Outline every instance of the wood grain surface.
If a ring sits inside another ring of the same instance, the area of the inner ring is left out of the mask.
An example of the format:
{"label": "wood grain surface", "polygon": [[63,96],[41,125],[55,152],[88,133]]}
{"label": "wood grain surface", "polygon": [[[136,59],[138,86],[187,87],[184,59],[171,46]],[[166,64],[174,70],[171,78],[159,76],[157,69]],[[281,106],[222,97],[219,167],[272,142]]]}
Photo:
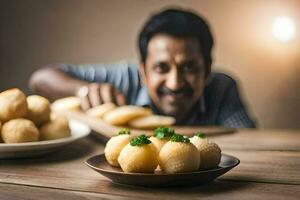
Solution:
{"label": "wood grain surface", "polygon": [[[57,197],[59,199],[93,199],[97,198],[110,199],[143,198],[147,199],[151,198],[194,199],[200,198],[209,199],[252,199],[256,198],[261,199],[300,199],[300,149],[298,144],[300,131],[258,131],[240,130],[238,133],[221,136],[212,137],[221,147],[223,152],[237,157],[241,160],[241,164],[211,184],[194,187],[172,188],[147,188],[118,185],[112,184],[109,180],[85,166],[84,161],[92,155],[103,153],[104,144],[92,135],[86,138],[69,145],[58,151],[42,157],[12,160],[0,160],[0,199],[22,199],[22,197],[33,197],[30,199],[41,199],[41,195],[50,199],[49,196]],[[269,137],[271,142],[267,143]],[[264,144],[268,148],[263,148]],[[265,142],[258,142],[261,140]]]}

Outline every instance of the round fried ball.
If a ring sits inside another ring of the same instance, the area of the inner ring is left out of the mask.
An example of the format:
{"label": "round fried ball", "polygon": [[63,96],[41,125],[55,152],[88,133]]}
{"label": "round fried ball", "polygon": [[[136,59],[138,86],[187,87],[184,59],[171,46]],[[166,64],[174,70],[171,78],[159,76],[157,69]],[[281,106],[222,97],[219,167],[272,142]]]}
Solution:
{"label": "round fried ball", "polygon": [[149,139],[155,146],[157,149],[159,153],[161,149],[169,140],[164,138],[162,139],[160,139],[154,136],[151,136]]}
{"label": "round fried ball", "polygon": [[16,88],[13,88],[0,93],[0,121],[5,122],[10,120],[13,119],[25,117],[27,113],[27,103],[25,94],[20,90]]}
{"label": "round fried ball", "polygon": [[156,148],[152,143],[148,144],[144,144],[140,146],[132,146],[129,142],[122,150],[118,158],[118,161],[121,167],[124,172],[135,173],[153,173],[156,168],[158,164],[158,152]]}
{"label": "round fried ball", "polygon": [[37,95],[30,95],[32,96],[28,96],[27,99],[28,109],[27,118],[34,122],[37,126],[39,126],[48,121],[49,121],[50,117],[50,102],[45,98],[41,96]]}
{"label": "round fried ball", "polygon": [[65,117],[61,116],[57,116],[52,120],[43,125],[40,129],[40,139],[43,140],[51,140],[63,138],[68,137],[71,135],[70,127],[69,126],[68,119]]}
{"label": "round fried ball", "polygon": [[2,138],[5,143],[15,143],[30,142],[34,142],[39,140],[39,132],[33,122],[27,119],[20,118],[18,119],[14,119],[9,121],[4,124],[2,128],[1,133]]}
{"label": "round fried ball", "polygon": [[1,134],[2,123],[0,121],[0,143],[2,143],[3,142]]}
{"label": "round fried ball", "polygon": [[118,158],[121,151],[130,141],[132,138],[130,135],[126,134],[121,134],[123,135],[118,135],[113,137],[108,141],[104,150],[105,156],[109,164],[113,166],[118,167],[120,166],[118,162]]}
{"label": "round fried ball", "polygon": [[192,143],[178,142],[168,141],[162,148],[159,154],[159,164],[162,170],[168,174],[180,173],[185,172],[190,172],[198,170],[200,162],[200,160],[199,153],[197,149]]}
{"label": "round fried ball", "polygon": [[209,141],[207,138],[204,138],[204,139],[197,136],[195,136],[190,139],[190,140],[196,147],[198,150],[200,154],[201,162],[199,170],[200,169],[209,169],[216,168],[218,165],[221,159],[221,150],[217,144]]}

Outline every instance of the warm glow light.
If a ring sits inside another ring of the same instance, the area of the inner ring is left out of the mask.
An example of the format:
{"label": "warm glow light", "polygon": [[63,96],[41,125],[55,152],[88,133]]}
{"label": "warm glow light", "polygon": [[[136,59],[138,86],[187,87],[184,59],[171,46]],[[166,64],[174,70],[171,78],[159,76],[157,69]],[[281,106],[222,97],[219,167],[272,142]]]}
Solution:
{"label": "warm glow light", "polygon": [[295,36],[296,30],[294,21],[289,17],[285,16],[280,16],[275,19],[273,23],[272,30],[273,36],[280,41],[285,42],[292,40]]}

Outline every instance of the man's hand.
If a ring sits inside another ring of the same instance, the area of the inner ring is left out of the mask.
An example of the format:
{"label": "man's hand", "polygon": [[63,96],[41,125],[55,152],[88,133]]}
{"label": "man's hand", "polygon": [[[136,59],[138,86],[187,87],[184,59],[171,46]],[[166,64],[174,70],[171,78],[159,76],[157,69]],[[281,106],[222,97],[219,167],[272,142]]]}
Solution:
{"label": "man's hand", "polygon": [[122,93],[111,84],[107,83],[93,83],[86,85],[79,88],[77,92],[77,96],[81,99],[81,106],[83,110],[86,110],[92,107],[94,107],[100,105],[104,103],[112,102],[118,105],[125,105],[126,103],[126,99],[123,93]]}

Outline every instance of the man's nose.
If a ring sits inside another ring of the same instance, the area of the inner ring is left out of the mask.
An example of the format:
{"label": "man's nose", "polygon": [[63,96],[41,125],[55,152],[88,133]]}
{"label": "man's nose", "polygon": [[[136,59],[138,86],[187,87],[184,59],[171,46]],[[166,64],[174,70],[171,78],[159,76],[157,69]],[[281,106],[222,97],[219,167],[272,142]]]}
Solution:
{"label": "man's nose", "polygon": [[173,91],[176,91],[180,89],[184,86],[184,75],[181,71],[181,74],[180,71],[176,69],[177,70],[174,70],[170,71],[167,77],[167,79],[165,83],[166,87]]}

